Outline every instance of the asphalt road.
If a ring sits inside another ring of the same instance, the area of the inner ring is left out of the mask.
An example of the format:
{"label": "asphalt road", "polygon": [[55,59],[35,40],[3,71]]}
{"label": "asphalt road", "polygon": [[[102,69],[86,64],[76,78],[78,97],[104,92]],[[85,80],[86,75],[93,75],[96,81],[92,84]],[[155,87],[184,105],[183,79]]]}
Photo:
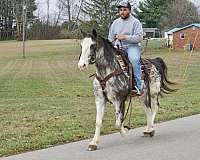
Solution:
{"label": "asphalt road", "polygon": [[119,133],[103,136],[101,137],[101,141],[99,147],[97,151],[87,151],[87,147],[90,140],[81,141],[64,145],[54,147],[46,149],[22,154],[13,156],[0,158],[0,160],[200,160],[200,115],[196,115],[194,116],[188,117],[158,124],[156,124],[156,130],[154,138],[142,137],[142,132],[144,128],[138,128],[130,131],[130,132],[124,139]]}

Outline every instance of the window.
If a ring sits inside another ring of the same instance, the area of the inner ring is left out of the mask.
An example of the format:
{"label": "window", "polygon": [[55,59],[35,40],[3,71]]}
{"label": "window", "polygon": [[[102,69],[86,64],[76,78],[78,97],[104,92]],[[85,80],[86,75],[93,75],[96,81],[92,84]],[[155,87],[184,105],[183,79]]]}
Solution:
{"label": "window", "polygon": [[185,33],[180,33],[180,39],[185,39]]}

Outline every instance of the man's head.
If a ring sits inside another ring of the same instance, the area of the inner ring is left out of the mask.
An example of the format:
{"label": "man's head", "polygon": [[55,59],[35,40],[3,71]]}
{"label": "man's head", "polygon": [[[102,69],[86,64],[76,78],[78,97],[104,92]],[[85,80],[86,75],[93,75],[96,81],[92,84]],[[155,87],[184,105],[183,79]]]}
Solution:
{"label": "man's head", "polygon": [[119,14],[122,19],[127,19],[130,15],[131,11],[131,7],[130,3],[126,1],[122,1],[122,3],[121,1],[117,7],[119,10]]}

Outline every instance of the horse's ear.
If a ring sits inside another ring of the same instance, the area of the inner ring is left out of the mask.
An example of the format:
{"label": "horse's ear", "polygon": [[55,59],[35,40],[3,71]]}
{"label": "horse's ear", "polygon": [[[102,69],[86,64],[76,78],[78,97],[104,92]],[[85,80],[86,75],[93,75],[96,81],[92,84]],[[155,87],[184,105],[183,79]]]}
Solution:
{"label": "horse's ear", "polygon": [[97,37],[97,32],[94,28],[92,31],[93,36],[96,37]]}
{"label": "horse's ear", "polygon": [[86,37],[87,33],[85,33],[81,28],[80,30],[82,37]]}

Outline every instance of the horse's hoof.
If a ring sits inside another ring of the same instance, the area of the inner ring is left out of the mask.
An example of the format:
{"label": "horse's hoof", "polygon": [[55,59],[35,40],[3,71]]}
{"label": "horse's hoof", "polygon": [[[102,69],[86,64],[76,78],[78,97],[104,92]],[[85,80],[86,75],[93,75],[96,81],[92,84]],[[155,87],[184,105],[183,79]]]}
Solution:
{"label": "horse's hoof", "polygon": [[128,135],[129,130],[127,128],[123,128],[120,132],[121,136],[124,137],[127,135]]}
{"label": "horse's hoof", "polygon": [[88,150],[89,151],[93,151],[97,150],[97,145],[89,145]]}
{"label": "horse's hoof", "polygon": [[131,128],[129,126],[125,126],[123,127],[129,131]]}
{"label": "horse's hoof", "polygon": [[143,136],[146,137],[153,137],[155,135],[155,131],[154,130],[150,132],[143,132]]}

